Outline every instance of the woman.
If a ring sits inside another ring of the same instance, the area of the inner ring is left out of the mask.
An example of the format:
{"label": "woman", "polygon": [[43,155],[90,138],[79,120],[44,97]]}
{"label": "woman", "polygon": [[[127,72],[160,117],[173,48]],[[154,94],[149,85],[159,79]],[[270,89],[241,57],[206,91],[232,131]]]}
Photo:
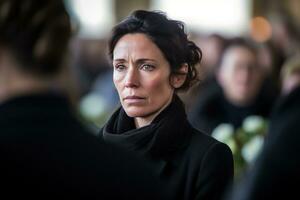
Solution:
{"label": "woman", "polygon": [[118,144],[143,155],[153,162],[153,167],[162,179],[167,181],[172,188],[175,199],[220,199],[224,189],[233,176],[233,166],[232,153],[227,146],[194,129],[187,120],[183,104],[176,94],[177,91],[188,89],[197,78],[197,73],[195,67],[201,60],[201,51],[193,42],[189,41],[184,31],[184,26],[181,22],[168,19],[163,13],[138,10],[114,28],[109,44],[109,51],[114,67],[113,80],[119,95],[122,107],[115,112],[100,132],[105,141]]}

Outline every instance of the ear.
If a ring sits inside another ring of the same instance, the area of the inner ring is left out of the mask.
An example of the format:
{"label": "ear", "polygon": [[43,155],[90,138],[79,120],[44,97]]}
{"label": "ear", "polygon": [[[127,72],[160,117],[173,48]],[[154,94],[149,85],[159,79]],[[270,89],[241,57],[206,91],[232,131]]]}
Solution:
{"label": "ear", "polygon": [[171,85],[176,89],[177,88],[181,87],[184,83],[186,79],[188,71],[188,65],[189,64],[186,63],[182,64],[177,74],[172,74],[170,78]]}

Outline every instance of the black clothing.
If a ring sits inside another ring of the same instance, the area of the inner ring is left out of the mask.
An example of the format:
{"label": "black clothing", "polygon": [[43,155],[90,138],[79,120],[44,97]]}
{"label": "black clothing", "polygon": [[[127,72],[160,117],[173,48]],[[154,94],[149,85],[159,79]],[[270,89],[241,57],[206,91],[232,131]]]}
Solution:
{"label": "black clothing", "polygon": [[95,136],[86,131],[83,127],[75,118],[68,105],[66,99],[56,94],[45,93],[19,97],[10,100],[0,105],[0,156],[1,162],[0,169],[1,195],[7,194],[11,198],[15,197],[19,195],[23,197],[37,197],[41,198],[50,197],[84,198],[94,197],[100,199],[153,199],[160,198],[158,181],[152,176],[150,170],[133,156],[124,153],[118,149],[108,145]]}
{"label": "black clothing", "polygon": [[228,123],[232,124],[235,128],[239,128],[242,124],[243,120],[248,116],[253,115],[258,115],[264,117],[269,117],[273,104],[276,95],[268,84],[264,87],[254,102],[250,105],[242,107],[231,104],[226,98],[220,86],[218,85],[213,86],[215,87],[211,87],[199,96],[194,107],[191,110],[188,117],[192,125],[198,129],[210,135],[217,126],[222,123]]}
{"label": "black clothing", "polygon": [[172,103],[156,117],[150,125],[137,129],[135,127],[133,118],[127,116],[124,110],[121,108],[116,111],[100,132],[105,141],[121,145],[130,150],[135,151],[152,161],[153,167],[162,180],[166,180],[171,187],[175,199],[193,200],[197,199],[208,200],[220,199],[224,190],[233,177],[233,160],[231,151],[227,146],[204,134],[198,131],[191,126],[187,120],[183,105],[178,97],[174,96]]}
{"label": "black clothing", "polygon": [[242,182],[237,185],[232,195],[229,199],[240,200],[249,200],[256,199],[254,200],[277,199],[296,199],[299,194],[300,170],[300,160],[299,156],[300,148],[300,131],[299,127],[300,121],[300,87],[294,90],[290,95],[282,99],[278,103],[275,108],[271,118],[268,136],[264,147],[262,153],[259,157],[253,168],[250,169],[247,175]]}

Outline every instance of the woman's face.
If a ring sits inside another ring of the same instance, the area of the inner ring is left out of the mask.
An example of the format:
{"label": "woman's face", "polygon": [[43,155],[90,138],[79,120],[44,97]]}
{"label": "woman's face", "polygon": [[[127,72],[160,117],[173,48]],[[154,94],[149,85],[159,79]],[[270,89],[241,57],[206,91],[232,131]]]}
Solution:
{"label": "woman's face", "polygon": [[174,91],[173,87],[170,84],[170,65],[159,48],[144,34],[138,33],[126,34],[117,42],[113,52],[113,62],[114,70],[113,79],[119,95],[120,101],[127,115],[131,117],[153,120],[153,118],[171,102]]}
{"label": "woman's face", "polygon": [[226,96],[230,101],[232,103],[241,106],[249,105],[257,96],[261,88],[264,78],[264,72],[262,68],[257,63],[257,59],[254,53],[247,48],[238,46],[232,47],[225,51],[223,61],[220,67],[219,76],[221,81],[220,82]]}

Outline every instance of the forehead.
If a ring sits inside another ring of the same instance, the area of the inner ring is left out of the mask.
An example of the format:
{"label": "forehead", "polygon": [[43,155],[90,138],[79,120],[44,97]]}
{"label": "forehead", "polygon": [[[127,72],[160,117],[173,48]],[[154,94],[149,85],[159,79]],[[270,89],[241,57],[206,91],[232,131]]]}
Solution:
{"label": "forehead", "polygon": [[256,56],[254,52],[248,48],[246,47],[241,46],[237,46],[235,47],[231,47],[224,52],[222,65],[232,64],[239,63],[243,63],[256,62]]}
{"label": "forehead", "polygon": [[135,33],[131,34],[127,34],[120,38],[115,47],[113,53],[113,59],[128,59],[129,57],[133,57],[137,59],[141,58],[158,59],[164,59],[163,53],[161,51],[157,46],[146,34],[138,33]]}
{"label": "forehead", "polygon": [[255,53],[250,49],[245,46],[232,46],[234,47],[230,47],[225,53],[227,53],[227,56],[234,56],[239,57],[241,56],[255,58]]}

